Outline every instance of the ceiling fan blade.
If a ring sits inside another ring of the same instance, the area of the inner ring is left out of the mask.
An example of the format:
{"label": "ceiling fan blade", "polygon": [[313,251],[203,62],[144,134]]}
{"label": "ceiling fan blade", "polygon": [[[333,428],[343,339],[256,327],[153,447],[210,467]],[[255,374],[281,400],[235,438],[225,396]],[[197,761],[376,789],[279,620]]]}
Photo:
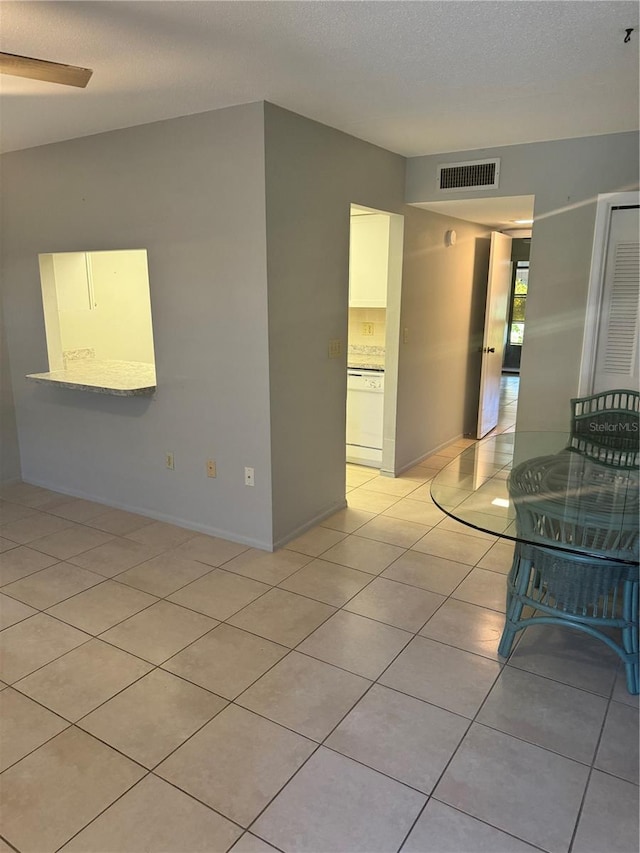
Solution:
{"label": "ceiling fan blade", "polygon": [[89,81],[93,72],[91,69],[57,63],[8,53],[0,52],[0,73],[10,75],[84,88]]}

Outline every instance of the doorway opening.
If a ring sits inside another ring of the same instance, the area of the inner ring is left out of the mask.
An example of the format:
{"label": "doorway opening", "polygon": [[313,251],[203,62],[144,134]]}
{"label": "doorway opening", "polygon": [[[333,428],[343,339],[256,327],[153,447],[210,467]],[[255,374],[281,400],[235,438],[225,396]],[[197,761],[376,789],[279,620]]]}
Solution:
{"label": "doorway opening", "polygon": [[377,468],[382,475],[395,476],[396,413],[400,328],[400,314],[404,220],[401,215],[352,204],[350,222],[349,289],[348,321],[346,457],[348,463]]}
{"label": "doorway opening", "polygon": [[[491,432],[500,418],[499,401],[504,371],[510,373],[509,362],[505,365],[503,357],[507,341],[516,340],[518,331],[522,332],[522,342],[519,346],[518,355],[526,338],[523,328],[515,325],[520,322],[517,311],[527,304],[514,303],[511,294],[513,268],[510,243],[518,244],[532,238],[535,195],[503,196],[485,196],[474,193],[473,197],[411,203],[417,207],[486,227],[496,250],[491,276],[488,276],[483,341],[478,353],[474,350],[469,353],[473,369],[467,398],[470,411],[477,406],[477,430],[473,430],[471,413],[466,434],[478,437]],[[492,265],[491,250],[488,263]]]}
{"label": "doorway opening", "polygon": [[520,382],[520,378],[518,374],[503,373],[500,384],[500,395],[498,423],[494,431],[496,433],[512,432],[515,429]]}
{"label": "doorway opening", "polygon": [[530,248],[531,237],[526,238],[513,238],[512,243],[512,252],[511,257],[512,265],[511,288],[507,326],[507,333],[502,371],[509,374],[519,374],[520,368],[522,347],[524,339],[528,288]]}

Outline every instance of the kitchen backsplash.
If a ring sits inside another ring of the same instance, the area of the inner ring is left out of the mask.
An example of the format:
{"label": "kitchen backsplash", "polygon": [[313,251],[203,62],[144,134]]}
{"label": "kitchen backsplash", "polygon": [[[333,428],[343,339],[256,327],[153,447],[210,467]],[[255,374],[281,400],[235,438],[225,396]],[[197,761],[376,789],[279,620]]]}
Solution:
{"label": "kitchen backsplash", "polygon": [[[386,329],[386,308],[349,308],[349,323],[348,344],[350,352],[365,352],[377,350],[380,354],[384,353]],[[367,349],[359,349],[363,346]]]}
{"label": "kitchen backsplash", "polygon": [[385,356],[385,347],[381,346],[360,345],[356,344],[349,344],[348,348],[348,352],[353,354],[376,355]]}
{"label": "kitchen backsplash", "polygon": [[82,349],[68,350],[64,350],[62,354],[64,366],[66,369],[70,364],[75,365],[79,362],[84,362],[88,360],[95,360],[95,348],[80,348]]}

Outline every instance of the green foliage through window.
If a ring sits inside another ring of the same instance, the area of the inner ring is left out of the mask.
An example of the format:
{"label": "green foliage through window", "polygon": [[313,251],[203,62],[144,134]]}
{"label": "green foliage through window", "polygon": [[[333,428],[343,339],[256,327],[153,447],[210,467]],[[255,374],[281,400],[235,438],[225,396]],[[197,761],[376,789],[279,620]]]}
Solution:
{"label": "green foliage through window", "polygon": [[526,300],[528,289],[529,263],[525,261],[518,261],[516,265],[515,278],[512,297],[512,310],[510,327],[509,332],[509,342],[511,345],[522,346],[524,335],[524,327],[526,304]]}
{"label": "green foliage through window", "polygon": [[515,296],[513,300],[512,322],[524,322],[525,316],[525,310],[526,298],[521,296]]}

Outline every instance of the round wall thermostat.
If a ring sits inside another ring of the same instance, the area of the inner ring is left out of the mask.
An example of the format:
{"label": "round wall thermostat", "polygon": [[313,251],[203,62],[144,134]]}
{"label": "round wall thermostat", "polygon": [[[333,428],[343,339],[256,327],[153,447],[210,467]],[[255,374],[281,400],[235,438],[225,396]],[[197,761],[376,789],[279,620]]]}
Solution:
{"label": "round wall thermostat", "polygon": [[448,247],[455,245],[457,239],[457,235],[455,230],[448,230],[445,234],[445,245]]}

